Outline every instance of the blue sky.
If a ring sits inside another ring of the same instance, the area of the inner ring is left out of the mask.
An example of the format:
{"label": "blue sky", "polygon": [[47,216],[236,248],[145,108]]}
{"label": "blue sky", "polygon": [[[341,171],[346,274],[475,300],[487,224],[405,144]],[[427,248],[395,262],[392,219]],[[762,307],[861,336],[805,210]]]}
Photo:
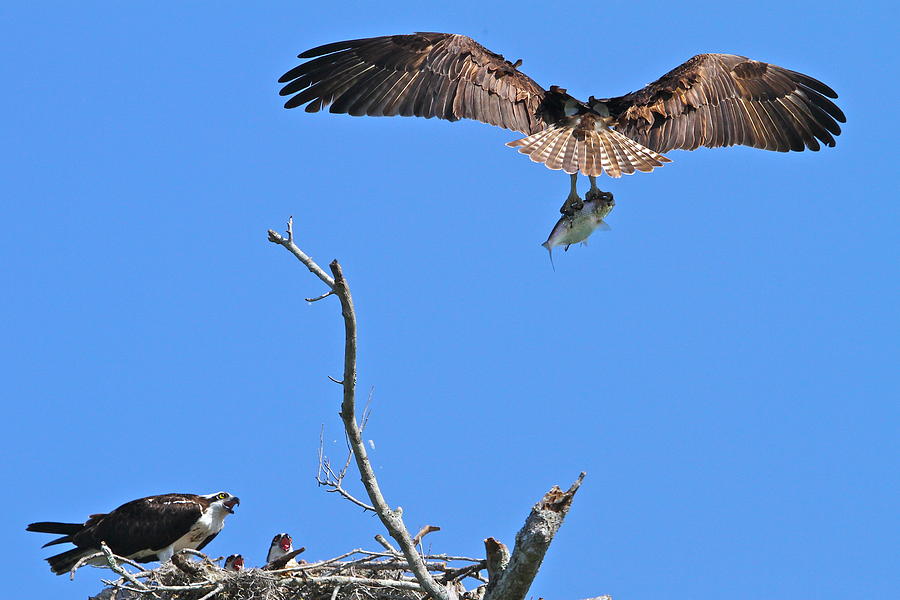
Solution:
{"label": "blue sky", "polygon": [[[374,389],[373,460],[390,503],[402,505],[411,530],[429,522],[443,529],[427,538],[434,551],[478,555],[488,535],[511,544],[531,505],[553,484],[568,485],[582,469],[588,476],[531,592],[535,596],[578,599],[610,592],[618,600],[897,597],[897,177],[892,103],[897,96],[896,7],[878,2],[825,7],[818,3],[610,3],[567,10],[525,0],[500,7],[479,2],[312,5],[308,3],[21,3],[0,8],[3,222],[2,419],[3,537],[0,558],[8,588],[29,586],[35,598],[84,597],[99,590],[101,571],[82,571],[73,583],[49,574],[40,547],[47,537],[23,531],[31,520],[79,520],[139,496],[172,491],[231,491],[244,501],[209,551],[216,556],[239,552],[258,565],[274,532],[289,531],[312,559],[375,543],[378,521],[315,487],[316,450],[322,423],[331,455],[343,457],[338,409],[342,338],[338,302],[304,303],[323,286],[264,235],[294,214],[299,245],[324,264],[339,257],[355,293],[360,327],[360,390]],[[355,118],[282,110],[276,80],[305,48],[336,40],[419,30],[464,32],[515,61],[541,85],[561,84],[576,96],[613,96],[637,89],[698,52],[731,51],[819,77],[838,91],[848,121],[835,149],[788,155],[743,148],[669,153],[674,162],[650,174],[600,182],[617,196],[608,231],[557,257],[554,273],[542,247],[567,191],[568,180],[503,146],[517,135],[477,123]]]}

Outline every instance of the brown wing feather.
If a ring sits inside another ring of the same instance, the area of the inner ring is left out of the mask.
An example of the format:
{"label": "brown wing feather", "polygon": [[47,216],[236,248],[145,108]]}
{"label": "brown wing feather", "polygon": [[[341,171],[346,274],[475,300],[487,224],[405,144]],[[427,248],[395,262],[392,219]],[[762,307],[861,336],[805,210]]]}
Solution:
{"label": "brown wing feather", "polygon": [[285,73],[278,81],[285,84],[279,94],[292,97],[285,103],[286,109],[304,105],[307,112],[315,112],[330,105],[330,112],[374,116],[406,116],[435,117],[451,121],[468,118],[528,134],[542,130],[546,125],[536,113],[545,93],[542,88],[503,57],[488,50],[467,36],[443,33],[417,33],[334,42],[305,51],[298,58],[311,59]]}
{"label": "brown wing feather", "polygon": [[713,147],[740,145],[779,151],[819,150],[821,142],[828,146],[835,146],[834,136],[841,134],[838,122],[845,122],[845,115],[830,99],[838,95],[825,84],[804,74],[740,56],[724,54],[703,54],[694,57],[641,90],[622,96],[605,100],[617,131],[658,152],[679,149],[693,150],[700,146]]}
{"label": "brown wing feather", "polygon": [[186,533],[202,514],[201,499],[191,494],[164,494],[131,501],[104,515],[94,515],[83,530],[73,536],[73,543],[80,548],[99,548],[100,542],[105,541],[114,553],[123,556],[129,556],[141,550],[158,550],[164,548]]}

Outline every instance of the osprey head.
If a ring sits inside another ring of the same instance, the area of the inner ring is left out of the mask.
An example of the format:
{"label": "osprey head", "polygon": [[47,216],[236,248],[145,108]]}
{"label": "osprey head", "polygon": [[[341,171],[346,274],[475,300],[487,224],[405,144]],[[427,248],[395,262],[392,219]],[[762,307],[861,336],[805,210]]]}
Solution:
{"label": "osprey head", "polygon": [[219,492],[217,493],[204,495],[203,497],[211,501],[211,508],[221,507],[225,512],[233,514],[234,512],[234,507],[240,504],[240,499],[227,492]]}
{"label": "osprey head", "polygon": [[224,569],[230,571],[239,571],[243,569],[244,565],[244,558],[239,554],[232,554],[226,558],[224,565]]}
{"label": "osprey head", "polygon": [[280,533],[275,535],[271,544],[271,549],[274,550],[279,547],[282,555],[292,551],[292,539],[290,535],[286,533]]}

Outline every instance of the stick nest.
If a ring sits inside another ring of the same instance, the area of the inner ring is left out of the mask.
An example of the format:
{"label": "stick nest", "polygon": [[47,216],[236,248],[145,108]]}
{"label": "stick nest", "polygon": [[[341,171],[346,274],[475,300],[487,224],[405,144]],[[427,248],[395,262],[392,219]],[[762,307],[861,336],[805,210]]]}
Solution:
{"label": "stick nest", "polygon": [[[199,552],[193,552],[200,560],[191,560],[186,553],[177,553],[173,560],[151,570],[126,570],[125,565],[138,566],[117,556],[114,571],[122,576],[116,581],[101,580],[108,586],[90,600],[140,600],[145,599],[178,600],[423,600],[426,595],[409,571],[409,565],[400,554],[354,550],[336,558],[279,570],[253,568],[229,572],[216,564],[220,559],[213,560]],[[478,559],[440,555],[422,556],[430,572],[445,585],[451,596],[465,600],[479,600],[484,594],[483,578],[478,574],[485,564]],[[467,591],[462,581],[467,578],[475,584],[474,589]]]}

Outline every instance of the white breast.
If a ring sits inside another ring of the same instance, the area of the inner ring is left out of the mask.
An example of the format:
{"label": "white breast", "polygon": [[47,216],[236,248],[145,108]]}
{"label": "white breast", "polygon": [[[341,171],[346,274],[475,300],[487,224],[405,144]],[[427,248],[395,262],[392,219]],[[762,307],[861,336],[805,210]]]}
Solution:
{"label": "white breast", "polygon": [[158,554],[158,559],[162,562],[169,560],[174,553],[186,548],[195,549],[208,537],[219,532],[224,526],[224,521],[225,517],[228,513],[220,506],[214,505],[209,508],[191,528],[188,532],[175,541],[172,545],[162,550]]}

